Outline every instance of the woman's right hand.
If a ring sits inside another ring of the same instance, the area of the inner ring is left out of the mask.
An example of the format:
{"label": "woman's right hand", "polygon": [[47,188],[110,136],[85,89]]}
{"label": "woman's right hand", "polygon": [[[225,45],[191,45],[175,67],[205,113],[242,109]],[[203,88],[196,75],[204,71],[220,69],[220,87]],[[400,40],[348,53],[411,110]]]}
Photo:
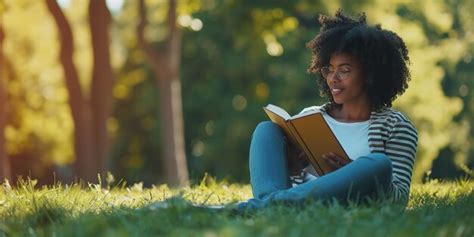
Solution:
{"label": "woman's right hand", "polygon": [[332,171],[334,171],[350,163],[351,162],[343,158],[332,152],[330,152],[330,153],[322,155],[322,158],[326,161],[332,166]]}

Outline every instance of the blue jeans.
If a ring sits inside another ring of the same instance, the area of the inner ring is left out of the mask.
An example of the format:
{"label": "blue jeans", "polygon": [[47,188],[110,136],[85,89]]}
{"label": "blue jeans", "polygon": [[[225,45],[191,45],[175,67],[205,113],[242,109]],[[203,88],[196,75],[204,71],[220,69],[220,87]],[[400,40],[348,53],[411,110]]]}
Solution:
{"label": "blue jeans", "polygon": [[250,180],[254,197],[238,205],[238,209],[255,209],[267,206],[272,203],[278,203],[301,204],[306,200],[316,200],[327,201],[336,200],[345,205],[351,201],[357,202],[365,199],[369,197],[373,198],[388,192],[391,184],[392,176],[392,163],[386,155],[379,153],[373,153],[359,158],[339,169],[316,179],[304,183],[297,186],[292,187],[287,167],[285,138],[281,129],[275,123],[268,121],[260,123],[256,128],[252,136],[249,158]]}

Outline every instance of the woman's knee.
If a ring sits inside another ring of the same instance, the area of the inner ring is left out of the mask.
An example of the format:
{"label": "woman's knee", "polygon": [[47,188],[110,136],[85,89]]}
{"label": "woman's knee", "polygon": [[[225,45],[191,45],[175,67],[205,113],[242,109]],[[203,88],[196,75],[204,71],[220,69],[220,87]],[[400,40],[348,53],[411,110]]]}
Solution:
{"label": "woman's knee", "polygon": [[262,129],[276,129],[280,127],[275,123],[271,121],[263,121],[261,122],[260,122],[257,126],[255,130]]}
{"label": "woman's knee", "polygon": [[263,133],[265,134],[270,133],[277,134],[281,134],[281,130],[279,126],[275,123],[271,121],[261,121],[256,127],[254,131],[254,135],[257,134]]}
{"label": "woman's knee", "polygon": [[392,177],[392,163],[389,157],[386,155],[382,153],[373,153],[368,156],[373,159],[375,163],[374,166],[375,173],[378,180],[379,184],[383,186],[387,186],[391,183]]}
{"label": "woman's knee", "polygon": [[382,153],[373,153],[369,155],[371,157],[376,161],[377,165],[382,171],[387,172],[391,174],[392,170],[392,163],[389,157],[386,155]]}
{"label": "woman's knee", "polygon": [[[377,175],[382,177],[386,175],[387,179],[391,179],[392,171],[392,163],[389,157],[386,155],[382,153],[372,153],[365,156],[360,157],[361,161],[362,162],[371,167],[370,169],[374,171]],[[368,160],[368,163],[364,163],[367,162]]]}

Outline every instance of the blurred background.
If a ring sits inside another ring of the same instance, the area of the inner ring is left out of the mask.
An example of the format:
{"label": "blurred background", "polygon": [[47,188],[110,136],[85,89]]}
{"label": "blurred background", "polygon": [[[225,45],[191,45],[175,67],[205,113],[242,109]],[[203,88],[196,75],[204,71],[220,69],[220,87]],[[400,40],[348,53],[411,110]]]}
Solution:
{"label": "blurred background", "polygon": [[474,18],[474,2],[469,0],[398,1],[374,0],[357,1],[341,0],[250,1],[240,0],[90,0],[41,0],[0,0],[0,176],[15,183],[19,176],[30,176],[43,185],[57,181],[70,182],[78,178],[97,183],[97,174],[112,173],[115,179],[132,183],[142,181],[146,186],[162,183],[180,185],[201,180],[205,173],[230,182],[248,183],[248,150],[252,132],[259,122],[267,118],[261,108],[269,103],[277,104],[294,114],[308,106],[324,103],[318,92],[315,76],[306,72],[311,56],[305,44],[316,35],[320,27],[317,19],[320,14],[333,14],[339,8],[350,14],[366,12],[369,23],[378,23],[402,36],[410,51],[412,79],[405,94],[396,100],[395,107],[410,117],[419,131],[419,145],[413,179],[418,182],[431,178],[449,179],[472,178],[473,174],[474,101]]}

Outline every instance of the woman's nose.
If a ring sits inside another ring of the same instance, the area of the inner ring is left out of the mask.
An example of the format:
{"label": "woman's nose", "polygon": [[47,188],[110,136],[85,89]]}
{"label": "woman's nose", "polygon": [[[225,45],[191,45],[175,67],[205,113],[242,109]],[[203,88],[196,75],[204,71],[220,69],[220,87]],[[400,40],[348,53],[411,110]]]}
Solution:
{"label": "woman's nose", "polygon": [[328,75],[328,81],[339,81],[339,77],[337,72],[335,72],[330,75]]}

